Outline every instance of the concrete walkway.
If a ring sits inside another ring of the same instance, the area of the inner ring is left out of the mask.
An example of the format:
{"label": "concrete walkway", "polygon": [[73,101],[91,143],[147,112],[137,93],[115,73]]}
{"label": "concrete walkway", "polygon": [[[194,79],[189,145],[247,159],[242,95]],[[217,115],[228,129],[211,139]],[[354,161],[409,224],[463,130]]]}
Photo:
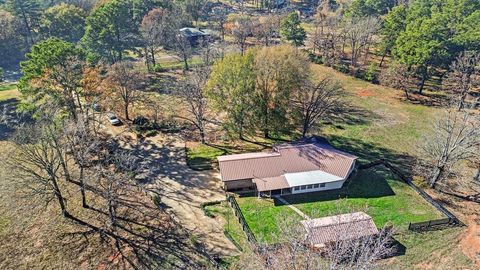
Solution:
{"label": "concrete walkway", "polygon": [[291,204],[279,195],[273,195],[274,198],[277,199],[290,208],[306,220],[310,220],[310,217]]}

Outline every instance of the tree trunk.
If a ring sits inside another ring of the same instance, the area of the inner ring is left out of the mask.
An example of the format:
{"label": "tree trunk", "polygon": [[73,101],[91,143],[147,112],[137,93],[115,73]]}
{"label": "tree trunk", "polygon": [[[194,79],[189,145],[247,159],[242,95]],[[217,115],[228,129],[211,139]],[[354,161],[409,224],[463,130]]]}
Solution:
{"label": "tree trunk", "polygon": [[388,50],[385,50],[382,56],[381,61],[379,64],[379,67],[383,67],[382,66],[384,62],[384,58],[386,57],[387,51]]}
{"label": "tree trunk", "polygon": [[150,49],[151,56],[152,62],[153,67],[157,66],[156,65],[155,52],[155,48],[154,50],[153,45]]}
{"label": "tree trunk", "polygon": [[305,138],[307,134],[309,129],[308,121],[306,118],[303,123],[302,132],[302,138]]}
{"label": "tree trunk", "polygon": [[124,108],[124,112],[126,120],[130,120],[129,115],[128,108],[129,110],[129,104],[130,103],[126,102]]}
{"label": "tree trunk", "polygon": [[58,185],[57,180],[54,175],[51,180],[54,188],[54,193],[57,200],[61,209],[62,215],[65,217],[69,217],[69,214],[66,208],[65,201]]}
{"label": "tree trunk", "polygon": [[422,77],[421,84],[420,82],[419,94],[422,94],[423,92],[424,87],[426,79],[427,79],[428,72],[428,68],[426,66],[424,69],[423,67]]}
{"label": "tree trunk", "polygon": [[30,39],[30,45],[31,47],[34,43],[34,41],[30,24],[28,23],[28,19],[25,13],[26,12],[22,10],[22,17],[24,21],[25,25],[26,28],[28,33],[28,37],[27,40]]}
{"label": "tree trunk", "polygon": [[442,166],[437,166],[435,169],[433,174],[429,181],[429,183],[430,187],[434,189],[436,184],[441,178],[444,172],[444,167]]}
{"label": "tree trunk", "polygon": [[82,200],[82,207],[85,208],[89,208],[88,204],[87,203],[85,187],[84,178],[84,170],[83,166],[84,165],[80,166],[80,188]]}
{"label": "tree trunk", "polygon": [[187,71],[189,70],[188,59],[188,58],[185,54],[183,58],[184,62],[184,70]]}
{"label": "tree trunk", "polygon": [[204,144],[206,144],[205,136],[205,132],[202,128],[200,131],[200,133],[201,143]]}

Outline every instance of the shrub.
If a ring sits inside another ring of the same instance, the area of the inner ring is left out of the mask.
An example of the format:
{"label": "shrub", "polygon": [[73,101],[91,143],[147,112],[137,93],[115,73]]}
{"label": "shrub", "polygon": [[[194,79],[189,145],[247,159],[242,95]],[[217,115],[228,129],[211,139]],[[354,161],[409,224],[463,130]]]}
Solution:
{"label": "shrub", "polygon": [[372,64],[370,64],[364,75],[364,78],[366,81],[375,82],[377,78],[377,71],[376,66],[373,62]]}
{"label": "shrub", "polygon": [[159,64],[157,64],[153,66],[152,69],[154,72],[161,72],[165,71],[161,65]]}
{"label": "shrub", "polygon": [[3,82],[4,80],[4,71],[0,66],[0,82]]}
{"label": "shrub", "polygon": [[157,207],[161,208],[162,205],[161,198],[159,195],[155,195],[153,198],[153,201],[154,203]]}
{"label": "shrub", "polygon": [[343,64],[337,64],[333,65],[334,66],[332,67],[336,70],[345,74],[348,74],[349,72],[349,67],[347,65]]}

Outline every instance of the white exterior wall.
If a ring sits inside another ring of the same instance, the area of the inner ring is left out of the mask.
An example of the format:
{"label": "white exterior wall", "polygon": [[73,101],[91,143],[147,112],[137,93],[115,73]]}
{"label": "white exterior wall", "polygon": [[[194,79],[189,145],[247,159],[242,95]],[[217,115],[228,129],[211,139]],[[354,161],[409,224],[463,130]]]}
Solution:
{"label": "white exterior wall", "polygon": [[340,189],[343,185],[345,181],[346,180],[340,180],[342,181],[338,181],[325,183],[325,187],[314,188],[310,189],[305,189],[295,190],[295,187],[292,187],[292,194],[296,194],[312,192],[329,190]]}

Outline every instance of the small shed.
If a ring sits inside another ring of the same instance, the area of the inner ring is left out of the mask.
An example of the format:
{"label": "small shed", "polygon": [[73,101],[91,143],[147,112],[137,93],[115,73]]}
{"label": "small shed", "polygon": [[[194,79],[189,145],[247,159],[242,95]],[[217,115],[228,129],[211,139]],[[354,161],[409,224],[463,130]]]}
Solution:
{"label": "small shed", "polygon": [[363,212],[354,212],[356,213],[351,213],[325,217],[301,221],[306,231],[307,241],[310,243],[312,247],[318,248],[322,248],[331,243],[358,239],[377,235],[379,232],[375,224],[370,216]]}

